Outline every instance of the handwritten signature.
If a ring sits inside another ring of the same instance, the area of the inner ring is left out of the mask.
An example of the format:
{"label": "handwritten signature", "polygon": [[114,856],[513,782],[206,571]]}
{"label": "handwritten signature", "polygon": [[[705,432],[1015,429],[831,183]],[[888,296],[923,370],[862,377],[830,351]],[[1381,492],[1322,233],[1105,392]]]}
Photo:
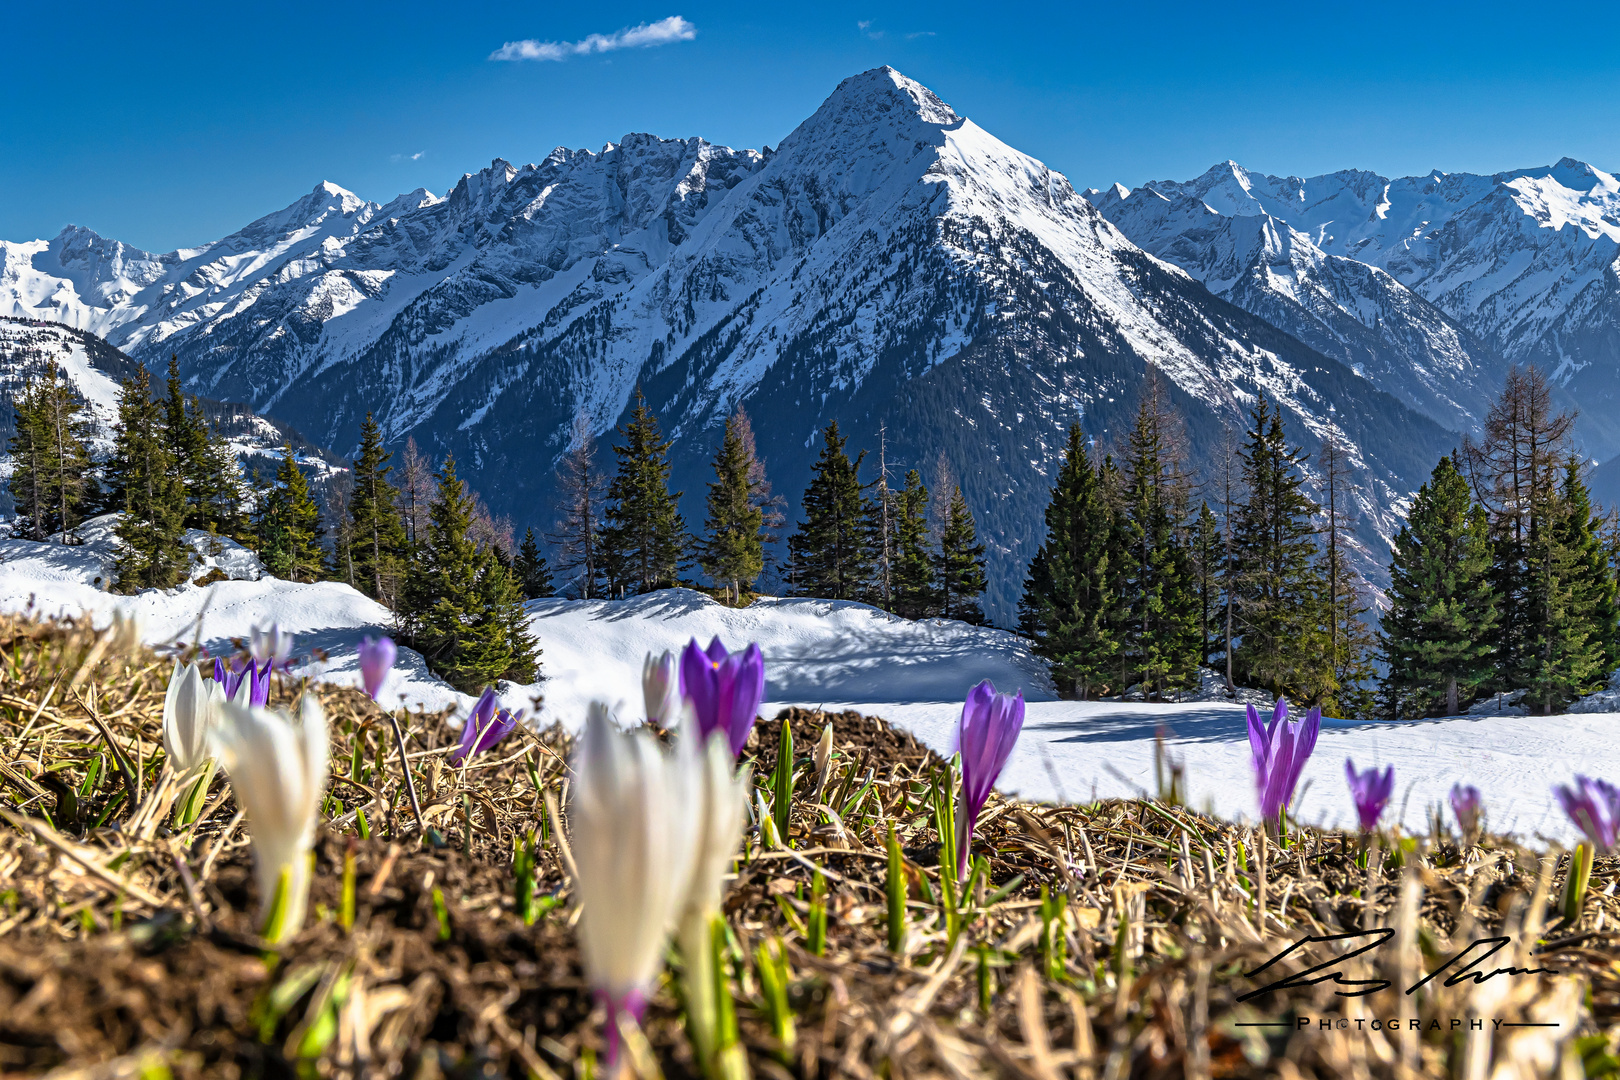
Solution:
{"label": "handwritten signature", "polygon": [[[1281,990],[1312,986],[1327,982],[1356,989],[1336,991],[1337,996],[1356,997],[1377,993],[1393,985],[1388,979],[1350,979],[1338,967],[1348,961],[1377,949],[1395,935],[1394,927],[1302,938],[1245,976],[1252,979],[1309,945],[1364,942],[1351,950],[1292,975],[1239,996],[1238,1002]],[[1405,994],[1410,995],[1448,970],[1456,968],[1441,984],[1450,987],[1471,978],[1477,985],[1499,975],[1558,974],[1555,969],[1502,967],[1486,970],[1481,966],[1512,941],[1508,936],[1478,938],[1406,989]]]}

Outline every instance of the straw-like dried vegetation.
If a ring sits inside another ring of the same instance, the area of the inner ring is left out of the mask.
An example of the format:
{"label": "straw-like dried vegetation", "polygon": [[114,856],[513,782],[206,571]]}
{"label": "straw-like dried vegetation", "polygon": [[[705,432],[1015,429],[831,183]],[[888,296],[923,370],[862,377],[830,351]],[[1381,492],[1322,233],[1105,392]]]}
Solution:
{"label": "straw-like dried vegetation", "polygon": [[[1450,836],[1384,837],[1364,856],[1359,838],[1302,827],[1283,846],[1165,799],[1057,807],[992,798],[973,849],[990,863],[952,919],[943,908],[930,790],[944,761],[876,718],[794,712],[789,718],[799,761],[788,848],[762,849],[755,829],[738,864],[724,912],[735,938],[731,979],[742,1040],[755,1076],[885,1077],[1458,1076],[1600,1075],[1614,1069],[1620,989],[1612,860],[1601,858],[1579,919],[1561,921],[1557,901],[1567,859],[1491,837],[1463,848]],[[602,1022],[580,972],[565,846],[569,739],[559,732],[519,733],[462,770],[446,762],[457,733],[441,715],[408,716],[409,755],[435,847],[418,835],[383,714],[359,692],[317,687],[333,725],[333,773],[307,927],[274,952],[255,936],[251,848],[223,776],[195,828],[169,831],[175,783],[162,764],[159,717],[172,661],[77,623],[0,622],[0,1072],[73,1076],[249,1075],[582,1076],[592,1073]],[[637,1075],[693,1075],[675,983],[666,977],[626,1058]],[[1389,941],[1334,968],[1347,980],[1389,980],[1368,996],[1337,996],[1372,985],[1324,982],[1239,998],[1348,950],[1345,944],[1307,944],[1253,978],[1249,974],[1298,939],[1389,927]],[[1443,985],[1481,949],[1411,994],[1403,992],[1473,940],[1503,934],[1512,941],[1481,967],[1555,970]],[[902,846],[907,893],[902,949],[891,952],[886,899],[888,826]],[[760,947],[780,939],[788,962],[787,993],[773,998],[760,978]],[[780,723],[763,722],[749,747],[763,786],[776,760]],[[512,859],[534,833],[534,896],[519,901]],[[833,759],[819,769],[813,752],[824,724],[834,729]],[[812,947],[820,911],[827,913],[824,947]]]}

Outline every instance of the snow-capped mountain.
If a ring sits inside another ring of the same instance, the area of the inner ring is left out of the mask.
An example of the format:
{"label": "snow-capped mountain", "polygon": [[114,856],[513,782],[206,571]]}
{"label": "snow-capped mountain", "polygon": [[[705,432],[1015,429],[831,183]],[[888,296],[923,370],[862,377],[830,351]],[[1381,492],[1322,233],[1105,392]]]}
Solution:
{"label": "snow-capped mountain", "polygon": [[292,206],[207,247],[156,256],[68,233],[49,243],[7,245],[0,268],[0,308],[96,327],[148,365],[177,355],[190,386],[211,396],[245,401],[346,452],[369,409],[397,443],[410,434],[432,454],[454,453],[495,511],[543,528],[551,524],[552,465],[578,412],[607,434],[640,384],[674,440],[675,480],[694,526],[720,423],[739,401],[747,405],[776,489],[796,501],[827,420],[838,419],[855,447],[875,447],[884,428],[890,465],[922,468],[944,451],[992,547],[991,614],[1011,620],[1068,422],[1080,416],[1105,449],[1122,445],[1146,370],[1162,372],[1203,461],[1262,389],[1285,406],[1293,435],[1311,448],[1333,426],[1354,446],[1365,541],[1376,554],[1405,499],[1455,437],[1328,358],[1206,289],[1189,274],[1143,252],[1057,173],[994,138],[922,86],[885,67],[849,78],[775,150],[749,151],[635,134],[598,152],[556,150],[535,166],[495,162],[439,198],[422,190],[380,207],[325,184]]}
{"label": "snow-capped mountain", "polygon": [[[1548,371],[1582,413],[1580,431],[1588,450],[1606,456],[1620,451],[1620,420],[1612,416],[1620,385],[1620,183],[1610,174],[1567,157],[1552,166],[1489,175],[1435,173],[1391,180],[1368,172],[1344,171],[1310,178],[1266,176],[1225,161],[1190,182],[1153,182],[1131,193],[1120,187],[1090,194],[1100,209],[1134,241],[1202,278],[1214,290],[1331,354],[1353,360],[1354,321],[1366,329],[1367,349],[1384,355],[1368,377],[1445,423],[1464,426],[1445,412],[1453,404],[1474,419],[1510,364],[1535,363]],[[1327,329],[1341,323],[1350,333]]]}

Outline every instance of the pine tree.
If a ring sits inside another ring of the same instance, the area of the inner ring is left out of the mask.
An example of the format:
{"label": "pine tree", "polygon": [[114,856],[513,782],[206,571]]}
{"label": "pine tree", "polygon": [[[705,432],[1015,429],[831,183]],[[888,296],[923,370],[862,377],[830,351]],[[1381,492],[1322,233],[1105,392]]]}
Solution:
{"label": "pine tree", "polygon": [[11,395],[14,414],[14,432],[9,445],[13,468],[7,483],[17,520],[14,529],[16,535],[34,540],[43,540],[51,534],[47,516],[52,502],[46,483],[51,472],[47,460],[47,442],[39,406],[39,390],[31,379]]}
{"label": "pine tree", "polygon": [[1303,493],[1298,450],[1287,445],[1279,409],[1275,411],[1262,391],[1252,417],[1242,461],[1247,500],[1240,508],[1234,531],[1237,613],[1242,635],[1235,657],[1241,680],[1305,703],[1318,703],[1332,689],[1322,599],[1325,588],[1318,570],[1313,517],[1318,507]]}
{"label": "pine tree", "polygon": [[686,528],[676,503],[682,492],[669,492],[670,467],[666,454],[671,443],[662,439],[657,421],[637,387],[630,421],[621,430],[626,444],[612,448],[619,459],[618,470],[608,489],[607,525],[603,531],[603,556],[610,589],[618,588],[643,593],[676,585],[687,544]]}
{"label": "pine tree", "polygon": [[120,543],[115,569],[118,587],[129,592],[144,588],[168,588],[180,582],[189,570],[192,552],[184,543],[185,491],[168,452],[161,405],[152,399],[150,375],[141,367],[122,387],[114,450],[107,469],[115,503],[124,511],[116,530]]}
{"label": "pine tree", "polygon": [[872,559],[865,526],[867,506],[857,474],[865,452],[852,459],[845,454],[846,437],[840,436],[835,420],[824,429],[824,446],[802,500],[805,518],[788,541],[789,554],[786,567],[793,595],[843,600],[859,599],[871,577]]}
{"label": "pine tree", "polygon": [[27,523],[31,537],[43,540],[55,534],[65,546],[82,520],[82,508],[95,497],[96,491],[88,442],[93,430],[82,401],[54,362],[48,362],[42,378],[25,386],[13,401],[17,421],[12,442],[13,473],[9,483],[19,521]]}
{"label": "pine tree", "polygon": [[1493,678],[1495,632],[1498,615],[1491,577],[1492,546],[1486,512],[1471,499],[1468,485],[1452,457],[1443,457],[1416,495],[1407,519],[1392,544],[1390,608],[1381,621],[1380,645],[1388,670],[1385,694],[1397,716],[1453,715]]}
{"label": "pine tree", "polygon": [[904,488],[899,492],[890,494],[891,512],[888,516],[893,529],[890,575],[890,596],[894,611],[906,619],[919,619],[935,614],[942,595],[935,582],[935,560],[930,549],[927,516],[930,494],[917,470],[910,470],[906,475]]}
{"label": "pine tree", "polygon": [[1199,628],[1198,664],[1208,666],[1213,655],[1219,648],[1220,626],[1219,613],[1221,573],[1224,555],[1219,520],[1206,502],[1201,504],[1192,533],[1192,571],[1199,612],[1197,624]]}
{"label": "pine tree", "polygon": [[895,563],[897,559],[895,528],[896,496],[889,484],[889,475],[886,462],[886,425],[880,425],[880,444],[877,476],[872,484],[873,496],[866,501],[863,524],[867,549],[871,555],[871,577],[862,591],[861,600],[887,611],[896,611],[895,584]]}
{"label": "pine tree", "polygon": [[603,568],[602,510],[604,482],[595,464],[595,442],[588,414],[577,414],[571,430],[569,448],[559,463],[557,481],[563,516],[549,539],[560,547],[556,568],[563,573],[576,572],[570,585],[581,599],[589,599],[603,595],[605,584]]}
{"label": "pine tree", "polygon": [[980,598],[988,585],[985,567],[985,545],[977,541],[976,524],[959,486],[952,485],[945,525],[940,540],[937,592],[940,600],[940,612],[943,617],[978,625],[985,621]]}
{"label": "pine tree", "polygon": [[1365,715],[1373,703],[1367,682],[1375,675],[1370,658],[1376,642],[1363,617],[1370,609],[1356,573],[1349,565],[1344,503],[1352,496],[1345,450],[1335,429],[1324,438],[1318,460],[1321,470],[1326,520],[1321,570],[1327,588],[1325,613],[1331,683],[1320,703],[1326,715],[1340,717]]}
{"label": "pine tree", "polygon": [[380,428],[369,411],[362,425],[359,452],[352,471],[353,487],[348,499],[349,560],[352,564],[353,584],[359,590],[391,608],[398,603],[400,581],[408,556],[407,535],[398,505],[400,494],[390,481],[392,455],[384,449]]}
{"label": "pine tree", "polygon": [[765,516],[756,494],[757,483],[751,478],[755,463],[750,446],[745,445],[741,424],[747,421],[740,410],[727,420],[723,438],[714,460],[716,480],[709,483],[705,528],[708,535],[701,548],[699,567],[737,603],[744,590],[752,590],[764,567]]}
{"label": "pine tree", "polygon": [[1121,634],[1122,656],[1126,663],[1125,678],[1141,685],[1144,696],[1155,697],[1172,688],[1186,685],[1193,677],[1199,643],[1191,555],[1182,538],[1187,511],[1189,485],[1185,475],[1183,440],[1178,422],[1156,377],[1150,377],[1129,439],[1121,520],[1126,557],[1119,562],[1124,575],[1121,590],[1128,612]]}
{"label": "pine tree", "polygon": [[1020,631],[1034,641],[1034,651],[1048,661],[1060,693],[1085,699],[1096,689],[1105,689],[1113,671],[1118,644],[1109,625],[1116,603],[1106,584],[1111,575],[1110,560],[1114,522],[1097,470],[1093,470],[1080,424],[1072,424],[1054,492],[1045,515],[1048,536],[1032,560],[1020,605]]}
{"label": "pine tree", "polygon": [[291,581],[311,582],[321,579],[325,561],[322,543],[324,532],[319,508],[311,494],[306,476],[297,463],[290,444],[283,444],[281,461],[272,487],[265,499],[259,522],[259,552],[261,560],[271,575]]}
{"label": "pine tree", "polygon": [[176,357],[171,356],[163,405],[166,444],[175,472],[185,491],[186,506],[185,527],[245,538],[246,525],[241,510],[244,495],[239,462],[227,442],[207,421],[199,397],[184,395]]}
{"label": "pine tree", "polygon": [[431,669],[463,692],[472,692],[505,678],[526,683],[534,679],[537,654],[522,611],[521,594],[511,572],[501,565],[492,546],[481,547],[469,536],[476,501],[456,475],[454,459],[447,459],[440,471],[427,529],[417,547],[414,565],[404,584],[398,618],[400,635],[424,656]]}
{"label": "pine tree", "polygon": [[540,550],[531,526],[526,531],[514,563],[514,575],[524,599],[548,598],[554,595],[551,573],[544,556]]}
{"label": "pine tree", "polygon": [[1531,546],[1535,571],[1532,610],[1543,602],[1552,607],[1544,621],[1550,628],[1538,639],[1540,663],[1533,666],[1534,678],[1527,682],[1528,696],[1545,714],[1563,706],[1571,698],[1593,690],[1613,668],[1611,661],[1616,631],[1616,584],[1603,548],[1600,520],[1595,517],[1578,458],[1572,453],[1566,458],[1563,479],[1549,525]]}

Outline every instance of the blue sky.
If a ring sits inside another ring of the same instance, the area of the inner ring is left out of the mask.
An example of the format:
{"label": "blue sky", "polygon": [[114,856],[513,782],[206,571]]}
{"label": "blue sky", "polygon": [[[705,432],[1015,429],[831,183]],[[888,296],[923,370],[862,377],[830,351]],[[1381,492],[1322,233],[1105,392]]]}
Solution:
{"label": "blue sky", "polygon": [[[1307,175],[1353,166],[1381,172],[1496,171],[1573,157],[1620,169],[1620,38],[1597,12],[1513,4],[1161,5],[656,3],[541,4],[187,3],[16,5],[6,14],[7,66],[0,102],[0,240],[52,236],[69,221],[159,252],[216,238],[330,180],[380,202],[421,185],[439,193],[498,155],[521,165],[560,145],[594,148],[634,130],[754,147],[779,142],[846,75],[887,63],[918,79],[995,135],[1065,173],[1080,187],[1193,176],[1228,156],[1261,171]],[[490,59],[505,46],[536,59]]]}

